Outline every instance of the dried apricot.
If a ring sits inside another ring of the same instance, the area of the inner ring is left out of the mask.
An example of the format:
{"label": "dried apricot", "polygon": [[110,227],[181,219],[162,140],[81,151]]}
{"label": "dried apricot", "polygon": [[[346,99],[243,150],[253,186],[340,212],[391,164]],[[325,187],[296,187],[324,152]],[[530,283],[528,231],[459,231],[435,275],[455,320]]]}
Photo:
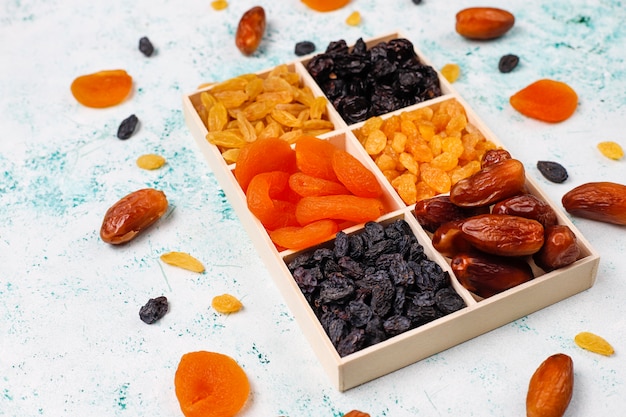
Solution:
{"label": "dried apricot", "polygon": [[326,12],[336,10],[341,8],[348,4],[351,0],[301,0],[305,5],[314,10],[322,12]]}
{"label": "dried apricot", "polygon": [[303,249],[321,243],[334,237],[338,230],[338,226],[335,221],[326,219],[313,222],[302,227],[286,227],[277,229],[269,232],[270,238],[278,247],[295,250]]}
{"label": "dried apricot", "polygon": [[549,79],[541,79],[531,84],[517,92],[510,97],[510,103],[517,111],[526,116],[539,120],[552,123],[562,122],[572,116],[577,107],[578,101],[578,94],[566,83]]}
{"label": "dried apricot", "polygon": [[374,198],[382,195],[382,189],[375,175],[356,158],[346,151],[338,149],[336,149],[332,156],[332,167],[339,181],[352,193],[357,196],[363,197]]}
{"label": "dried apricot", "polygon": [[303,197],[328,195],[349,194],[349,191],[340,183],[319,178],[308,175],[301,172],[293,173],[289,178],[289,187],[299,195]]}
{"label": "dried apricot", "polygon": [[250,390],[249,380],[243,368],[232,358],[221,353],[204,351],[197,351],[184,354],[181,358],[176,371],[174,381],[176,395],[183,413],[187,417],[231,417],[237,414],[245,404],[248,398]]}
{"label": "dried apricot", "polygon": [[261,222],[265,228],[271,230],[282,227],[298,225],[295,216],[295,205],[287,200],[285,192],[288,188],[289,174],[281,171],[273,171],[256,175],[251,181],[246,192],[246,199],[248,208]]}
{"label": "dried apricot", "polygon": [[178,267],[194,272],[202,273],[205,269],[202,263],[197,259],[188,253],[175,251],[162,254],[160,258],[162,261],[170,265]]}
{"label": "dried apricot", "polygon": [[295,153],[288,143],[278,138],[266,138],[257,140],[244,146],[240,151],[235,168],[234,174],[244,193],[247,189],[248,185],[254,176],[262,172],[277,171],[283,171],[288,173],[292,173],[296,171],[296,157]]}
{"label": "dried apricot", "polygon": [[384,211],[384,207],[381,201],[375,198],[368,198],[349,195],[336,195],[332,196],[306,197],[299,201],[296,207],[296,218],[301,225],[305,225],[318,220],[327,219],[344,220],[358,223],[362,223],[376,219],[382,215]]}
{"label": "dried apricot", "polygon": [[319,139],[313,136],[303,135],[298,140],[295,146],[296,160],[298,169],[304,173],[316,177],[337,182],[337,178],[332,165],[332,156],[337,148],[331,143],[326,140]]}
{"label": "dried apricot", "polygon": [[614,352],[614,350],[610,343],[603,338],[595,334],[588,332],[581,332],[576,335],[574,339],[575,343],[580,347],[589,351],[607,356],[611,356]]}
{"label": "dried apricot", "polygon": [[342,417],[370,417],[370,414],[357,410],[351,410],[351,411],[343,415]]}
{"label": "dried apricot", "polygon": [[133,81],[131,76],[124,70],[119,69],[117,70],[105,70],[90,74],[80,76],[74,79],[71,85],[71,91],[76,100],[87,107],[98,108],[110,107],[121,103],[128,96],[131,91]]}
{"label": "dried apricot", "polygon": [[220,313],[227,314],[237,312],[243,307],[243,304],[235,297],[229,294],[224,294],[216,296],[212,299],[211,304],[214,309]]}

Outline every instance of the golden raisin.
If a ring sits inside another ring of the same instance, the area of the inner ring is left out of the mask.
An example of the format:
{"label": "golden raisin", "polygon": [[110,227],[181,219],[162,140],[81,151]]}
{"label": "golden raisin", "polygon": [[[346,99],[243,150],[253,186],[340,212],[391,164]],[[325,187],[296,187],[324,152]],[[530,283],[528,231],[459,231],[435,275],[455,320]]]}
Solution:
{"label": "golden raisin", "polygon": [[167,264],[185,269],[194,272],[202,273],[205,269],[202,263],[194,257],[187,253],[181,252],[169,252],[161,255],[160,259]]}
{"label": "golden raisin", "polygon": [[624,155],[624,151],[622,147],[617,142],[611,141],[606,141],[598,143],[597,147],[602,154],[608,158],[615,160],[621,159]]}
{"label": "golden raisin", "polygon": [[448,82],[452,83],[454,82],[459,78],[460,74],[460,66],[457,64],[450,63],[443,66],[440,72]]}
{"label": "golden raisin", "polygon": [[358,11],[354,11],[348,16],[346,20],[346,24],[350,26],[358,26],[361,22],[361,16],[359,12]]}
{"label": "golden raisin", "polygon": [[166,161],[162,156],[155,154],[144,154],[139,157],[136,162],[137,166],[140,168],[148,170],[155,170],[162,167]]}
{"label": "golden raisin", "polygon": [[611,356],[614,352],[614,350],[610,343],[603,338],[595,334],[588,332],[581,332],[576,335],[574,339],[575,343],[580,347],[589,351],[607,356]]}
{"label": "golden raisin", "polygon": [[243,307],[243,304],[235,297],[229,294],[222,294],[213,298],[211,304],[214,309],[220,313],[227,314],[237,312]]}

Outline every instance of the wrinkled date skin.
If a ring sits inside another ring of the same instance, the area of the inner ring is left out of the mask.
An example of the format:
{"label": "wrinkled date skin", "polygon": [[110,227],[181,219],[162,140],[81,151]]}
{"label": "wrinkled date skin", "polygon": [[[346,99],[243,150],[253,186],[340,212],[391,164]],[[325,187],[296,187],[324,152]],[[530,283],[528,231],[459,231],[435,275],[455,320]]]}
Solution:
{"label": "wrinkled date skin", "polygon": [[461,231],[462,220],[457,221],[453,221],[442,224],[441,226],[437,228],[432,237],[432,243],[434,248],[443,255],[450,258],[460,253],[470,251],[473,249],[472,245],[465,239]]}
{"label": "wrinkled date skin", "polygon": [[490,149],[484,153],[481,159],[481,168],[484,168],[488,166],[508,159],[512,159],[511,154],[507,150],[501,149]]}
{"label": "wrinkled date skin", "polygon": [[414,215],[422,227],[427,231],[433,233],[443,224],[449,222],[463,219],[475,215],[488,213],[489,207],[473,209],[465,209],[453,204],[450,200],[449,196],[442,195],[422,200],[417,202],[414,209]]}
{"label": "wrinkled date skin", "polygon": [[250,55],[256,51],[260,44],[265,31],[266,23],[266,17],[264,9],[260,6],[255,6],[243,14],[239,22],[236,34],[235,42],[238,49],[245,55]]}
{"label": "wrinkled date skin", "polygon": [[566,193],[562,198],[562,204],[566,211],[575,216],[607,223],[622,225],[626,225],[626,185],[610,182],[589,182],[581,185]]}
{"label": "wrinkled date skin", "polygon": [[545,227],[557,224],[557,219],[556,212],[548,204],[531,194],[521,194],[501,201],[495,204],[491,212],[494,214],[505,214],[518,216],[539,221]]}
{"label": "wrinkled date skin", "polygon": [[567,355],[559,353],[548,357],[537,369],[530,379],[526,400],[526,405],[527,417],[562,417],[564,414],[572,398],[574,381],[574,368],[572,359]]}
{"label": "wrinkled date skin", "polygon": [[532,255],[540,250],[544,242],[544,227],[538,221],[517,216],[494,214],[485,214],[471,217],[460,222],[460,230],[464,239],[476,248],[486,253],[503,256],[521,256]]}
{"label": "wrinkled date skin", "polygon": [[127,242],[134,238],[137,234],[154,223],[167,211],[168,203],[166,196],[162,191],[150,188],[138,190],[124,197],[108,209],[104,217],[100,232],[100,236],[104,242],[117,245]]}
{"label": "wrinkled date skin", "polygon": [[458,181],[450,190],[450,198],[453,203],[462,207],[482,207],[491,205],[499,201],[518,194],[523,191],[525,184],[525,170],[523,165],[519,160],[513,159],[507,159],[487,166],[483,168],[470,177]]}
{"label": "wrinkled date skin", "polygon": [[467,38],[477,40],[488,40],[497,38],[503,35],[507,32],[514,26],[515,20],[514,15],[507,11],[502,9],[490,7],[470,7],[462,10],[456,14],[456,32]]}
{"label": "wrinkled date skin", "polygon": [[533,259],[538,266],[548,272],[569,265],[577,260],[580,255],[580,250],[577,243],[577,238],[571,229],[566,225],[552,225],[545,228],[545,239],[544,244],[540,250],[533,255]]}
{"label": "wrinkled date skin", "polygon": [[451,263],[451,267],[455,275],[459,281],[466,289],[483,298],[487,298],[504,291],[531,280],[534,278],[531,267],[523,259],[512,257],[501,257],[492,255],[477,253],[460,253],[452,258]]}

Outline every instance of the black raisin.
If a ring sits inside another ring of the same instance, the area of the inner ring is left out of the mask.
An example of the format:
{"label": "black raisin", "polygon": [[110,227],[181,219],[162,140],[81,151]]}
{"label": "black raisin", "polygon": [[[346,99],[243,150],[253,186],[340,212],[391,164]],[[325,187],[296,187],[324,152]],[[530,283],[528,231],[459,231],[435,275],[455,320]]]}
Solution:
{"label": "black raisin", "polygon": [[310,41],[302,41],[296,43],[294,51],[297,56],[302,56],[307,55],[315,51],[316,47],[314,43]]}
{"label": "black raisin", "polygon": [[465,307],[465,303],[461,297],[456,293],[454,289],[450,287],[440,289],[435,296],[435,300],[437,308],[445,314],[449,314],[459,310]]}
{"label": "black raisin", "polygon": [[548,180],[555,183],[563,183],[568,178],[568,174],[566,169],[560,164],[556,162],[550,161],[537,161],[537,168],[544,177]]}
{"label": "black raisin", "polygon": [[117,135],[119,139],[125,140],[131,137],[135,130],[139,120],[136,115],[132,114],[132,115],[122,121],[118,128]]}
{"label": "black raisin", "polygon": [[167,313],[168,309],[168,299],[164,296],[160,296],[153,299],[149,299],[149,300],[145,305],[141,307],[139,313],[140,319],[144,322],[148,324],[152,324],[159,320]]}
{"label": "black raisin", "polygon": [[388,335],[392,337],[405,332],[410,329],[412,324],[411,320],[407,317],[399,315],[395,315],[390,317],[383,322],[383,326],[384,330]]}
{"label": "black raisin", "polygon": [[154,50],[153,44],[151,42],[148,38],[144,36],[144,37],[140,38],[139,43],[139,49],[145,56],[149,57],[153,54]]}
{"label": "black raisin", "polygon": [[512,71],[512,70],[516,68],[519,62],[519,56],[512,54],[508,54],[501,57],[499,61],[498,68],[500,72],[504,73],[508,73]]}
{"label": "black raisin", "polygon": [[413,4],[416,4],[417,5],[422,3],[422,0],[412,0]]}

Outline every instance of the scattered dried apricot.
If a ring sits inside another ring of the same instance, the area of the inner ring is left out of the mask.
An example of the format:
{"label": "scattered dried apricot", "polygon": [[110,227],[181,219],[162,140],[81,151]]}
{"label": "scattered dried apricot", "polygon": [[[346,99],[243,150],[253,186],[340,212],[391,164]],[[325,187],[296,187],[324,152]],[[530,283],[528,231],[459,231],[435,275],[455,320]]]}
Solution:
{"label": "scattered dried apricot", "polygon": [[348,4],[351,0],[301,0],[305,5],[314,10],[322,12],[326,12],[336,10],[341,8]]}
{"label": "scattered dried apricot", "polygon": [[178,267],[194,272],[202,273],[205,269],[202,263],[197,259],[191,255],[187,253],[174,251],[174,252],[163,253],[160,257],[162,261],[170,265]]}
{"label": "scattered dried apricot", "polygon": [[74,79],[71,85],[71,91],[76,100],[87,107],[98,108],[110,107],[119,104],[126,99],[131,91],[133,81],[131,76],[124,70],[119,69],[117,70],[105,70],[90,74],[80,76]]}
{"label": "scattered dried apricot", "polygon": [[176,395],[183,413],[187,417],[231,417],[237,414],[247,401],[250,390],[249,380],[244,370],[233,358],[220,353],[204,351],[197,351],[184,354],[181,358],[175,374],[174,382]]}
{"label": "scattered dried apricot", "polygon": [[343,415],[342,417],[370,417],[370,414],[356,410],[351,410],[351,411]]}
{"label": "scattered dried apricot", "polygon": [[611,356],[614,352],[614,350],[610,343],[603,338],[595,334],[588,332],[581,332],[576,335],[574,339],[575,343],[580,347],[589,351],[603,355],[607,356]]}
{"label": "scattered dried apricot", "polygon": [[459,11],[456,15],[456,24],[455,29],[457,33],[469,39],[480,40],[488,40],[497,38],[503,35],[513,27],[515,22],[515,18],[513,14],[505,10],[492,7],[471,7]]}
{"label": "scattered dried apricot", "polygon": [[526,116],[542,121],[553,123],[561,122],[571,117],[577,108],[578,100],[578,94],[566,83],[549,79],[541,79],[531,84],[517,92],[510,97],[510,103],[517,111]]}
{"label": "scattered dried apricot", "polygon": [[624,151],[620,144],[616,142],[612,141],[606,141],[598,143],[597,147],[602,154],[608,158],[615,160],[621,159],[624,155]]}
{"label": "scattered dried apricot", "polygon": [[243,304],[235,297],[229,294],[224,294],[213,297],[211,305],[214,309],[220,313],[227,314],[237,312],[243,307]]}
{"label": "scattered dried apricot", "polygon": [[136,163],[139,168],[150,170],[155,170],[161,168],[166,162],[165,158],[159,155],[155,154],[145,154],[138,157]]}

